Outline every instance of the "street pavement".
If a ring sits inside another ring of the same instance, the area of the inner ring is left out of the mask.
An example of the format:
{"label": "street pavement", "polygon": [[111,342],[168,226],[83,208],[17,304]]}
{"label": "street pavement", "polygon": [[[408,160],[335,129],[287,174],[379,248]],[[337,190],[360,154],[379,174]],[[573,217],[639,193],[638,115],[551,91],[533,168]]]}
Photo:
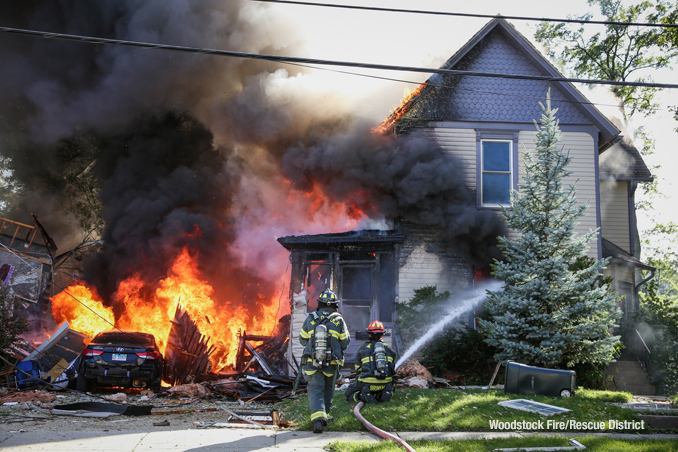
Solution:
{"label": "street pavement", "polygon": [[[383,440],[372,433],[350,432],[326,432],[318,435],[305,431],[281,430],[251,430],[220,428],[161,431],[123,432],[22,432],[18,431],[0,432],[0,449],[4,452],[50,451],[61,452],[94,451],[109,452],[148,452],[152,451],[213,452],[219,451],[228,452],[323,452],[329,443],[339,441],[357,441],[374,443]],[[509,432],[393,432],[406,441],[422,440],[469,439],[481,439],[519,437],[532,435],[553,436],[553,434]],[[563,436],[572,437],[588,435],[597,436],[609,436],[632,439],[647,438],[669,438],[678,441],[678,435],[599,434],[576,434],[568,433]]]}

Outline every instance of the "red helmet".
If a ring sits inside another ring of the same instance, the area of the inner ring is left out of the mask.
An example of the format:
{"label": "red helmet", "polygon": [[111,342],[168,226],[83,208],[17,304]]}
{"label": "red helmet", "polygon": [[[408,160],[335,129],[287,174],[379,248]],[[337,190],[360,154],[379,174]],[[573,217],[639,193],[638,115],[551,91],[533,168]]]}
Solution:
{"label": "red helmet", "polygon": [[382,322],[375,320],[370,323],[367,329],[368,332],[374,334],[381,334],[385,333],[385,328]]}

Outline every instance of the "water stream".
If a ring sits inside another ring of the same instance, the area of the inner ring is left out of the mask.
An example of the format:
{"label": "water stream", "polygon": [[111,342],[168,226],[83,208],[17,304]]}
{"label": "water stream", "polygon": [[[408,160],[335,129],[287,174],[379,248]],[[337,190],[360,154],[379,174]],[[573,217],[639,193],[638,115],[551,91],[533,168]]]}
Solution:
{"label": "water stream", "polygon": [[460,294],[453,294],[450,298],[461,299],[460,304],[452,309],[449,313],[438,322],[431,326],[427,333],[414,342],[405,352],[395,365],[396,369],[407,359],[429,341],[433,337],[443,329],[446,325],[482,302],[487,298],[486,290],[495,291],[502,288],[503,284],[499,282],[492,282],[492,283],[479,286],[469,291],[466,291]]}

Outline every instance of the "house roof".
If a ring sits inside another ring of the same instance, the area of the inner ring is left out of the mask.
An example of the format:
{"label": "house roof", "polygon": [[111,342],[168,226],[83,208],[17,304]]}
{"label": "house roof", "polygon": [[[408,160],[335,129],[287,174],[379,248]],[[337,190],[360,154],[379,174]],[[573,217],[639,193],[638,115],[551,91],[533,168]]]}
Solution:
{"label": "house roof", "polygon": [[[518,123],[530,123],[541,117],[542,111],[538,103],[545,100],[546,92],[550,88],[552,106],[558,109],[558,117],[561,124],[592,125],[598,128],[600,148],[604,149],[618,137],[620,130],[589,102],[584,95],[569,82],[442,74],[434,74],[423,84],[423,88],[392,114],[385,122],[396,122],[396,128],[405,127],[416,121],[460,121]],[[503,18],[495,18],[490,21],[440,68],[490,73],[564,77],[528,40]]]}
{"label": "house roof", "polygon": [[653,267],[647,265],[620,247],[605,238],[602,238],[602,254],[604,258],[610,258],[611,260],[619,262],[626,265],[648,269],[653,269]]}
{"label": "house roof", "polygon": [[624,137],[624,139],[616,143],[600,154],[599,165],[601,179],[653,181],[653,176],[643,160],[639,152],[628,138]]}
{"label": "house roof", "polygon": [[295,236],[291,236],[281,237],[276,240],[287,249],[290,250],[299,246],[308,245],[336,243],[351,244],[381,243],[388,242],[393,242],[398,243],[403,242],[405,237],[402,232],[394,230],[374,230],[364,229],[366,230],[351,231],[340,233],[335,233]]}

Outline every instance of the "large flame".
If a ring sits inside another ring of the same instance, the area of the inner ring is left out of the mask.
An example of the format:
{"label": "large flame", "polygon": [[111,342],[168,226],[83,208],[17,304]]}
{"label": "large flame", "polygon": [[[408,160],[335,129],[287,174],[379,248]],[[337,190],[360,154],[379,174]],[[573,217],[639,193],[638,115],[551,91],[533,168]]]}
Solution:
{"label": "large flame", "polygon": [[51,298],[53,315],[57,322],[67,320],[72,329],[93,336],[102,331],[115,327],[124,330],[143,331],[154,335],[163,354],[167,345],[167,339],[176,308],[180,304],[189,314],[202,334],[208,337],[216,348],[212,357],[213,368],[234,367],[239,339],[238,334],[242,331],[252,334],[270,335],[276,325],[278,310],[278,299],[265,300],[265,295],[261,294],[255,316],[241,300],[222,300],[218,302],[212,298],[214,289],[202,276],[197,264],[197,258],[185,247],[175,259],[167,277],[161,280],[154,291],[135,274],[120,283],[114,297],[118,306],[124,306],[124,312],[115,320],[111,308],[105,307],[95,292],[78,280],[62,292]]}

